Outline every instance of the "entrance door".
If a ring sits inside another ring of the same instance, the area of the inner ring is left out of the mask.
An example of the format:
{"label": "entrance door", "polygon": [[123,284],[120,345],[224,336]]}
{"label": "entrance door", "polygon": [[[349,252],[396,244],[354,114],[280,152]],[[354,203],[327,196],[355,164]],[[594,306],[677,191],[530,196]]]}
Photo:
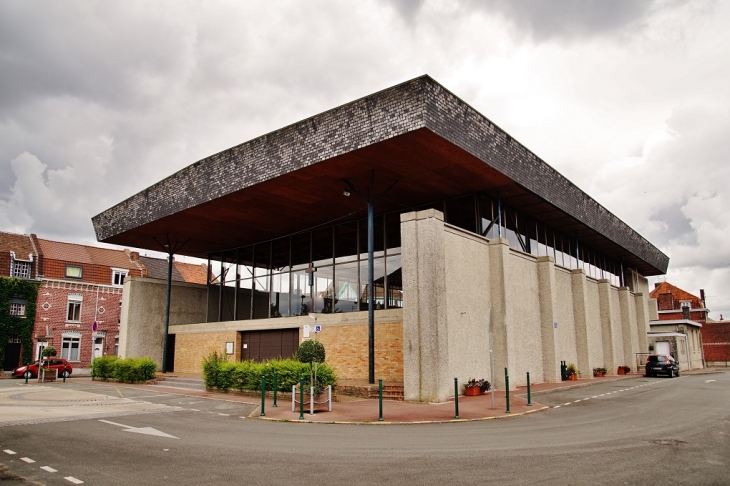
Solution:
{"label": "entrance door", "polygon": [[93,352],[92,361],[97,358],[102,356],[103,354],[103,338],[101,337],[96,337],[94,341],[94,347]]}
{"label": "entrance door", "polygon": [[242,332],[242,351],[241,356],[243,360],[263,361],[267,359],[278,358],[291,358],[298,349],[299,333],[299,328],[289,329],[258,331],[250,331]]}
{"label": "entrance door", "polygon": [[21,346],[20,339],[10,338],[7,343],[5,348],[4,371],[11,371],[20,365]]}
{"label": "entrance door", "polygon": [[38,341],[36,347],[35,360],[40,360],[42,356],[42,352],[44,348],[48,346],[48,343],[44,341]]}
{"label": "entrance door", "polygon": [[168,334],[167,340],[166,355],[165,366],[166,364],[166,372],[174,372],[175,345],[175,334]]}

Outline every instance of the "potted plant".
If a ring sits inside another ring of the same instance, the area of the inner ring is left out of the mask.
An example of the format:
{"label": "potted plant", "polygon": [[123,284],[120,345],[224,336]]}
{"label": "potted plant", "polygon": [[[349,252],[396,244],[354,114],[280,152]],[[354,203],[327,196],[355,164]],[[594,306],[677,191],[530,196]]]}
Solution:
{"label": "potted plant", "polygon": [[597,367],[593,369],[593,376],[596,377],[602,377],[606,375],[607,373],[607,369],[603,367]]}
{"label": "potted plant", "polygon": [[619,366],[618,369],[617,373],[620,375],[622,375],[629,374],[631,370],[629,366]]}
{"label": "potted plant", "polygon": [[566,369],[568,380],[574,381],[578,379],[578,376],[579,372],[577,369],[576,365],[572,363],[569,363]]}
{"label": "potted plant", "polygon": [[53,370],[48,364],[48,359],[57,355],[57,349],[53,346],[47,346],[43,348],[41,353],[42,359],[40,363],[38,375],[39,380],[45,380],[45,373]]}
{"label": "potted plant", "polygon": [[487,380],[483,379],[475,379],[470,377],[464,386],[464,396],[477,396],[490,390],[491,384]]}
{"label": "potted plant", "polygon": [[[310,395],[314,397],[315,405],[323,403],[321,397],[325,391],[326,387],[317,379],[316,370],[317,363],[324,363],[326,355],[324,345],[319,341],[315,339],[310,339],[302,343],[299,347],[296,353],[296,359],[303,363],[308,363],[310,371],[309,386],[305,388],[305,402],[309,404]],[[310,389],[314,392],[310,394]]]}

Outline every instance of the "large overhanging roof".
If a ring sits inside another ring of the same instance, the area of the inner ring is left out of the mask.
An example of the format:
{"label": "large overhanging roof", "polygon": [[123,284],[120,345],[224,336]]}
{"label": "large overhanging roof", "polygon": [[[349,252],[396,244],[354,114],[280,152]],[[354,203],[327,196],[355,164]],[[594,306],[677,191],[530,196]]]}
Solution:
{"label": "large overhanging roof", "polygon": [[371,170],[375,171],[375,193],[383,191],[395,180],[399,181],[375,207],[378,214],[479,191],[492,196],[499,195],[504,203],[560,231],[646,275],[665,274],[668,264],[667,256],[505,132],[428,76],[422,76],[283,128],[211,156],[197,162],[92,218],[98,241],[159,250],[158,241],[188,241],[179,253],[200,257],[260,241],[264,241],[334,221],[364,216],[364,203],[357,197],[343,197],[344,178],[364,193],[370,185]]}

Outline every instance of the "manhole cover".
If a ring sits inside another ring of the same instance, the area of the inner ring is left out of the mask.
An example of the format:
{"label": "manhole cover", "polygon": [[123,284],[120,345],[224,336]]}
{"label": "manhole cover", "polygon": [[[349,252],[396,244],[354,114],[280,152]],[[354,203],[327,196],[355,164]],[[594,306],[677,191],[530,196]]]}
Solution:
{"label": "manhole cover", "polygon": [[651,441],[653,443],[657,445],[675,445],[673,446],[687,444],[687,442],[685,441],[680,440],[676,439],[660,439]]}

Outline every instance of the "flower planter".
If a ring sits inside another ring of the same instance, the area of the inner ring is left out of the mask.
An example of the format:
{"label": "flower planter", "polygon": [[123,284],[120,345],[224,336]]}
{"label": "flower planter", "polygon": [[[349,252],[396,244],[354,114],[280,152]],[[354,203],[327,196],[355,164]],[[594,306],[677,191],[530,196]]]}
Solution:
{"label": "flower planter", "polygon": [[568,375],[568,380],[571,381],[577,381],[578,377],[578,375],[576,374],[572,374]]}
{"label": "flower planter", "polygon": [[595,374],[594,372],[594,377],[602,377],[605,375],[601,372],[596,372]]}
{"label": "flower planter", "polygon": [[464,391],[464,395],[467,396],[476,396],[481,395],[481,388],[478,386],[465,386]]}
{"label": "flower planter", "polygon": [[625,375],[626,373],[624,368],[623,367],[619,367],[617,371],[617,374],[620,375]]}

